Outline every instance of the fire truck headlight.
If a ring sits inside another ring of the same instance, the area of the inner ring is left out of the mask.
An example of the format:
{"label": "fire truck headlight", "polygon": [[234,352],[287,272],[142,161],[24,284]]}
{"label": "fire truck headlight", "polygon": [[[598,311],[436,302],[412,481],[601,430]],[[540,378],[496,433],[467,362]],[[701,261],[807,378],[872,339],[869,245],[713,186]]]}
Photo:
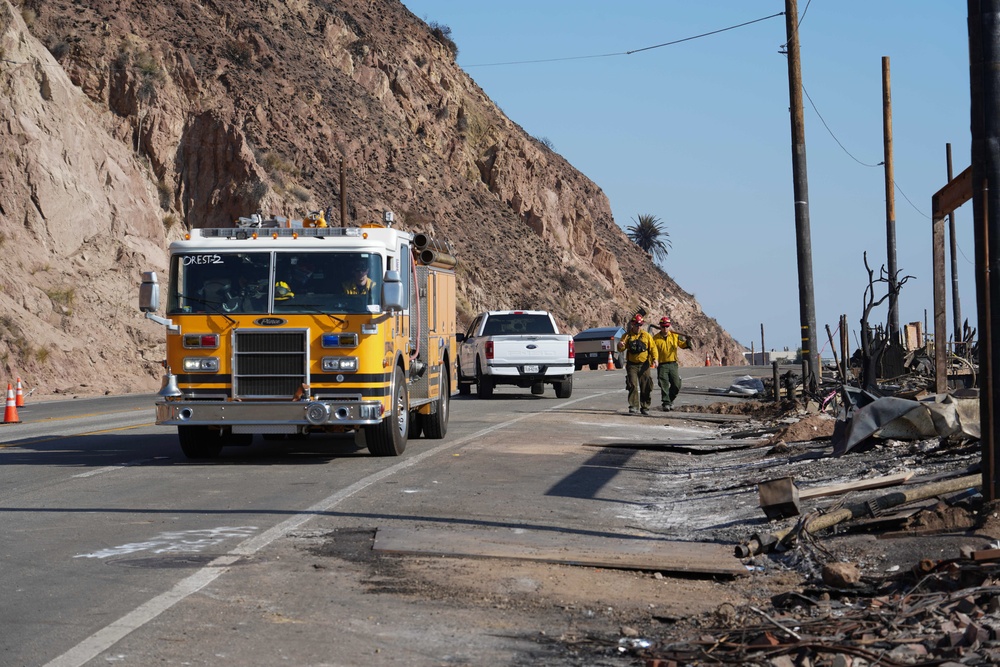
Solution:
{"label": "fire truck headlight", "polygon": [[355,372],[358,368],[358,357],[324,357],[322,360],[322,367],[323,371],[328,372],[342,371]]}
{"label": "fire truck headlight", "polygon": [[219,359],[214,357],[188,357],[183,359],[183,368],[185,372],[217,372],[219,369]]}

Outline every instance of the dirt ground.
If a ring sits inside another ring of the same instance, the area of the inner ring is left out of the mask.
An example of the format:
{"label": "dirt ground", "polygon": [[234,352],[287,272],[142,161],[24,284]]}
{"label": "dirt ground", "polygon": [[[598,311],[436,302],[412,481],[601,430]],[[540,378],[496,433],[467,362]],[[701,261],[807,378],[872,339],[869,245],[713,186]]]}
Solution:
{"label": "dirt ground", "polygon": [[999,512],[981,507],[981,496],[971,491],[956,492],[896,506],[872,516],[858,516],[812,535],[802,522],[896,493],[901,487],[859,491],[801,502],[803,515],[770,521],[758,506],[758,481],[792,475],[799,489],[849,482],[906,471],[912,474],[907,490],[974,472],[981,457],[978,443],[935,438],[921,441],[874,441],[835,459],[832,454],[833,416],[750,401],[670,414],[673,425],[694,430],[704,412],[753,415],[753,420],[719,427],[720,435],[734,444],[696,453],[684,448],[648,448],[629,460],[633,467],[650,469],[649,502],[634,511],[669,539],[725,543],[735,548],[753,544],[753,537],[786,532],[799,536],[784,546],[743,558],[748,576],[711,578],[514,560],[401,557],[372,551],[375,529],[362,526],[333,534],[304,536],[298,547],[316,559],[317,567],[333,558],[367,568],[371,590],[419,600],[440,601],[469,613],[493,613],[508,630],[537,645],[548,665],[644,665],[729,664],[862,666],[908,664],[996,664],[1000,659],[1000,622],[994,621],[1000,608],[1000,556],[974,561],[969,554],[1000,547]]}

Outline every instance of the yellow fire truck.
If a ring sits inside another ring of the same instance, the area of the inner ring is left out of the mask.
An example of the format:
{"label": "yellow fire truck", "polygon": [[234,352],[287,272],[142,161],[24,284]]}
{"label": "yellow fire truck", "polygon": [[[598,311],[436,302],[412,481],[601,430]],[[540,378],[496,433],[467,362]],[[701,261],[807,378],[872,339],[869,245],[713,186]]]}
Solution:
{"label": "yellow fire truck", "polygon": [[195,229],[183,240],[171,243],[169,276],[164,286],[166,317],[156,315],[160,305],[160,286],[155,272],[144,272],[139,305],[148,318],[166,326],[166,372],[156,405],[156,423],[177,427],[181,449],[188,458],[216,458],[224,446],[250,444],[255,433],[267,439],[297,438],[316,432],[359,432],[372,456],[399,456],[411,437],[443,438],[447,431],[450,395],[456,385],[454,351],[456,347],[455,258],[447,243],[392,228],[392,213],[386,212],[385,223],[354,227],[327,227],[321,218],[241,217],[234,228]]}

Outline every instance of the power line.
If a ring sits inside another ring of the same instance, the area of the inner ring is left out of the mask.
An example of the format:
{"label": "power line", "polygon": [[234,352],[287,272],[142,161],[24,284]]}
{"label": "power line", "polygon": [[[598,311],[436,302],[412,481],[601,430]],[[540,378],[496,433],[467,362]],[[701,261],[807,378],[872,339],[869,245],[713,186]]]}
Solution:
{"label": "power line", "polygon": [[[852,159],[859,164],[866,167],[875,167],[884,166],[884,161],[874,164],[865,163],[857,158],[847,150],[826,122],[803,85],[803,92],[810,103],[814,111],[830,135],[842,150]],[[893,185],[898,192],[917,213],[927,219],[932,219],[927,214],[916,206],[909,198],[895,180],[893,180]]]}
{"label": "power line", "polygon": [[866,167],[876,167],[884,165],[884,162],[873,164],[866,163],[860,160],[848,151],[834,133],[825,120],[806,90],[804,85],[802,86],[803,92],[810,103],[814,111],[830,135],[842,150],[852,159],[859,164]]}
{"label": "power line", "polygon": [[663,47],[680,43],[716,34],[737,28],[742,27],[773,18],[784,15],[784,11],[775,14],[725,28],[706,33],[665,43],[633,50],[625,52],[626,55]]}
{"label": "power line", "polygon": [[907,196],[903,191],[895,180],[893,180],[893,184],[895,188],[918,214],[929,220],[932,220],[931,216],[920,210]]}
{"label": "power line", "polygon": [[471,65],[463,65],[463,68],[501,66],[544,63],[587,59],[604,58],[628,55],[681,43],[713,35],[784,15],[784,11],[775,14],[705,33],[655,45],[622,52],[544,59],[475,64]]}

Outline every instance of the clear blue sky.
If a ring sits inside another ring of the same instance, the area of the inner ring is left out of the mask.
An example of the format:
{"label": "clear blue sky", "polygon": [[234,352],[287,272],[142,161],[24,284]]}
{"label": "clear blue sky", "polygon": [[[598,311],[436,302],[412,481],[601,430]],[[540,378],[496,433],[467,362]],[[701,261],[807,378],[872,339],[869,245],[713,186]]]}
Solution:
{"label": "clear blue sky", "polygon": [[[799,348],[800,324],[792,183],[787,59],[778,51],[786,40],[783,15],[691,41],[626,55],[612,55],[712,32],[782,12],[783,0],[621,0],[510,0],[486,3],[462,0],[403,0],[417,17],[449,26],[459,50],[458,63],[514,122],[536,137],[549,139],[555,150],[605,191],[618,225],[626,229],[639,214],[654,214],[664,222],[673,246],[662,268],[740,343],[760,349],[762,323],[767,348]],[[900,322],[926,321],[932,329],[931,196],[946,183],[946,144],[951,143],[955,175],[970,165],[970,128],[967,13],[966,2],[929,0],[799,0],[806,147],[817,335],[824,356],[829,356],[825,324],[835,331],[841,313],[847,316],[852,349],[856,346],[867,281],[863,252],[876,272],[887,262],[885,176],[883,162],[882,57],[890,58],[898,268],[911,278],[900,295]],[[957,211],[962,316],[976,325],[971,203]],[[946,253],[949,336],[952,322],[950,258]],[[885,323],[888,309],[882,304],[871,321]]]}

